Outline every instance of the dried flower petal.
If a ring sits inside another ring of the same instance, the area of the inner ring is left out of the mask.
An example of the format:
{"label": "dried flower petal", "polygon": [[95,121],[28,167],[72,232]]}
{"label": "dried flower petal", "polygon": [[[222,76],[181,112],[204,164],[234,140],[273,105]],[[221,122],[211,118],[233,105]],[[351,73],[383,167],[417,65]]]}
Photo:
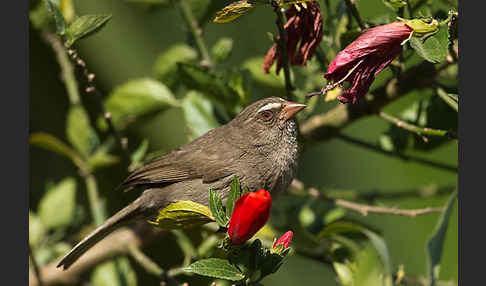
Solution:
{"label": "dried flower petal", "polygon": [[[319,2],[307,2],[305,7],[301,4],[297,4],[288,8],[285,14],[288,20],[284,26],[284,28],[286,35],[286,45],[290,64],[305,66],[308,59],[311,58],[317,47],[322,39],[322,16],[320,10]],[[264,73],[268,73],[275,60],[277,60],[277,66],[276,73],[278,74],[282,66],[277,43],[275,43],[268,51],[264,59],[262,67]],[[277,41],[280,41],[280,36],[277,36]],[[299,10],[296,7],[297,5],[301,5]]]}

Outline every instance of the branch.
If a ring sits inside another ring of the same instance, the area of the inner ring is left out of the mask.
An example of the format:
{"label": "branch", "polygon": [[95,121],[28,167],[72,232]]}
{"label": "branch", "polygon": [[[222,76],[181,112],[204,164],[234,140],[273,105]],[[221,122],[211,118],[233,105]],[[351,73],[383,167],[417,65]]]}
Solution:
{"label": "branch", "polygon": [[445,130],[434,129],[425,127],[425,128],[420,127],[409,123],[400,119],[390,115],[384,112],[379,112],[379,116],[383,119],[393,124],[398,127],[416,134],[420,136],[424,141],[424,142],[428,142],[428,138],[425,136],[433,136],[455,138],[454,134]]}
{"label": "branch", "polygon": [[169,285],[179,285],[178,281],[168,275],[166,271],[165,271],[158,265],[149,257],[142,252],[139,248],[134,245],[129,245],[129,253],[134,259],[141,266],[149,273],[162,278],[162,281],[167,283]]}
{"label": "branch", "polygon": [[415,89],[429,88],[433,83],[439,71],[435,68],[433,64],[427,62],[423,62],[401,73],[400,79],[393,78],[389,80],[382,86],[372,91],[373,99],[369,100],[364,99],[356,104],[340,104],[336,107],[325,113],[312,116],[300,125],[300,134],[307,139],[318,141],[320,142],[332,139],[345,127],[354,122],[364,117],[378,113],[381,108],[405,95]]}
{"label": "branch", "polygon": [[[40,273],[43,279],[44,286],[57,285],[57,284],[66,285],[72,285],[79,281],[82,274],[88,270],[107,260],[120,256],[128,254],[130,247],[141,247],[149,243],[158,235],[166,232],[159,231],[155,232],[152,227],[147,225],[132,229],[125,227],[121,228],[109,235],[94,246],[87,252],[74,264],[68,269],[63,271],[59,268],[56,268],[58,261],[56,260],[41,268]],[[40,286],[35,277],[35,273],[29,271],[29,286]]]}
{"label": "branch", "polygon": [[403,154],[401,153],[389,151],[381,148],[381,147],[359,140],[340,133],[337,137],[342,140],[346,142],[354,144],[376,152],[395,157],[399,158],[406,161],[413,161],[450,172],[457,173],[458,171],[457,167],[442,163],[433,161],[426,159]]}
{"label": "branch", "polygon": [[130,158],[127,152],[127,144],[128,142],[126,137],[122,137],[116,129],[112,120],[111,112],[108,112],[104,103],[103,98],[101,94],[94,84],[95,73],[90,73],[84,60],[81,59],[78,54],[74,48],[71,48],[67,51],[71,58],[82,70],[83,74],[87,80],[88,84],[85,90],[86,93],[90,93],[96,96],[96,100],[106,122],[108,126],[110,133],[114,136],[120,147],[126,159]]}
{"label": "branch", "polygon": [[212,67],[213,63],[203,38],[202,35],[202,29],[198,25],[198,21],[194,16],[189,5],[186,0],[179,0],[178,3],[180,7],[182,16],[194,39],[197,47],[200,53],[203,60],[202,60],[200,64],[207,67]]}
{"label": "branch", "polygon": [[367,29],[362,19],[356,6],[355,0],[345,0],[345,2],[348,8],[351,12],[351,13],[357,22],[361,30]]}
{"label": "branch", "polygon": [[285,83],[287,99],[293,100],[293,95],[292,91],[294,89],[291,82],[290,73],[289,61],[287,47],[287,42],[286,33],[284,27],[284,17],[283,8],[279,7],[278,3],[272,0],[272,5],[274,6],[274,10],[277,16],[277,20],[276,23],[278,27],[279,31],[280,38],[277,42],[278,46],[278,51],[280,58],[282,62],[282,66],[284,71]]}
{"label": "branch", "polygon": [[369,213],[387,214],[414,217],[425,214],[437,212],[441,212],[444,208],[431,208],[403,210],[404,209],[391,208],[374,206],[362,204],[357,203],[341,199],[332,199],[328,197],[323,194],[317,189],[311,187],[306,190],[303,183],[295,178],[291,185],[290,192],[293,192],[294,194],[305,191],[309,195],[316,198],[326,201],[332,201],[335,205],[358,212],[365,217]]}
{"label": "branch", "polygon": [[66,52],[66,50],[61,41],[55,34],[45,31],[41,33],[42,38],[48,43],[55,53],[59,65],[61,69],[61,78],[65,85],[69,100],[71,104],[78,104],[80,101],[78,86],[74,72],[74,68]]}

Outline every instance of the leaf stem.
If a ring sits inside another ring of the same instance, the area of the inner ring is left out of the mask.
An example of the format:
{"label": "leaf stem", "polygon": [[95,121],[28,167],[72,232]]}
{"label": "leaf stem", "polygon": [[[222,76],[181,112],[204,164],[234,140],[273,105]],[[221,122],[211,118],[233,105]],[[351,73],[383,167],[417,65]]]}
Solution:
{"label": "leaf stem", "polygon": [[425,127],[425,128],[420,127],[409,123],[393,116],[381,111],[378,115],[383,119],[393,124],[398,127],[416,134],[420,136],[424,141],[424,142],[428,142],[428,138],[425,136],[434,136],[443,137],[448,136],[446,137],[454,138],[454,134],[451,133],[445,130],[434,129]]}
{"label": "leaf stem", "polygon": [[178,3],[180,7],[182,16],[194,39],[197,47],[200,53],[202,58],[201,65],[212,68],[213,62],[211,58],[206,45],[202,36],[202,30],[199,26],[197,20],[193,14],[191,8],[186,0],[179,0]]}
{"label": "leaf stem", "polygon": [[279,31],[280,38],[277,42],[278,48],[278,52],[280,56],[281,61],[284,72],[286,93],[288,100],[294,100],[293,92],[294,88],[292,85],[290,74],[289,57],[288,59],[287,42],[286,33],[284,27],[284,14],[281,8],[276,1],[272,1],[272,5],[274,6],[274,10],[277,16],[277,19],[276,23],[278,27]]}
{"label": "leaf stem", "polygon": [[99,195],[97,183],[95,178],[93,174],[86,174],[84,178],[87,190],[88,198],[89,203],[94,222],[96,226],[100,226],[105,221],[106,217],[106,212],[103,204]]}
{"label": "leaf stem", "polygon": [[353,138],[343,134],[339,133],[336,137],[346,142],[380,153],[394,157],[399,158],[406,161],[414,161],[426,165],[444,170],[450,172],[455,173],[459,172],[458,171],[457,167],[442,163],[433,161],[426,159],[403,154],[403,153],[394,152],[383,149],[380,147],[367,142],[362,141],[358,139]]}
{"label": "leaf stem", "polygon": [[141,266],[149,273],[162,278],[163,281],[167,283],[167,285],[172,285],[176,286],[180,285],[178,281],[171,276],[168,275],[166,271],[153,261],[153,260],[140,250],[140,248],[133,244],[129,245],[128,252],[140,266]]}

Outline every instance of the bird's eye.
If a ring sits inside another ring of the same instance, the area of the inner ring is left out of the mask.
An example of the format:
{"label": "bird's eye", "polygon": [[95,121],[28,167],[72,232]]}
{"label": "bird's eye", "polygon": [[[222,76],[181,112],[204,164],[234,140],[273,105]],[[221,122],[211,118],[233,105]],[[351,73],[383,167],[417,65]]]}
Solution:
{"label": "bird's eye", "polygon": [[272,119],[273,115],[273,113],[269,110],[265,110],[260,113],[261,120],[262,118],[264,121],[268,121]]}

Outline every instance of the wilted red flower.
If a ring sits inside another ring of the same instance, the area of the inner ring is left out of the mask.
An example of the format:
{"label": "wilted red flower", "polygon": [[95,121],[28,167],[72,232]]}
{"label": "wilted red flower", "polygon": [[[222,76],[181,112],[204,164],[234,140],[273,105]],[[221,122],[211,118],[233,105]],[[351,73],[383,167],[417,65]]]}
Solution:
{"label": "wilted red flower", "polygon": [[279,244],[283,244],[284,249],[285,248],[288,248],[292,239],[293,235],[293,233],[292,231],[288,231],[278,239],[274,244],[272,248],[276,248]]}
{"label": "wilted red flower", "polygon": [[333,83],[327,86],[322,92],[324,93],[330,90],[346,81],[350,83],[351,87],[343,92],[338,98],[342,103],[355,102],[367,93],[376,75],[381,71],[396,57],[401,53],[402,49],[401,43],[411,36],[413,29],[400,20],[390,23],[365,30],[358,38],[337,54],[329,66],[327,71],[324,77]]}
{"label": "wilted red flower", "polygon": [[270,193],[262,189],[256,192],[250,192],[242,196],[237,200],[229,223],[228,234],[230,241],[232,245],[238,245],[242,244],[252,237],[259,229],[263,227],[268,220],[272,203]]}
{"label": "wilted red flower", "polygon": [[[300,12],[293,4],[285,13],[288,20],[284,26],[286,34],[287,46],[287,50],[290,64],[305,66],[307,61],[313,54],[322,39],[322,18],[319,3],[317,2],[306,2],[306,8],[301,4],[295,4],[300,6]],[[268,51],[264,59],[262,68],[264,72],[268,74],[271,67],[277,58],[277,66],[276,73],[278,74],[282,66],[277,43],[275,43]],[[277,41],[280,41],[280,36],[277,36]],[[300,41],[300,45],[298,48],[297,46]]]}

